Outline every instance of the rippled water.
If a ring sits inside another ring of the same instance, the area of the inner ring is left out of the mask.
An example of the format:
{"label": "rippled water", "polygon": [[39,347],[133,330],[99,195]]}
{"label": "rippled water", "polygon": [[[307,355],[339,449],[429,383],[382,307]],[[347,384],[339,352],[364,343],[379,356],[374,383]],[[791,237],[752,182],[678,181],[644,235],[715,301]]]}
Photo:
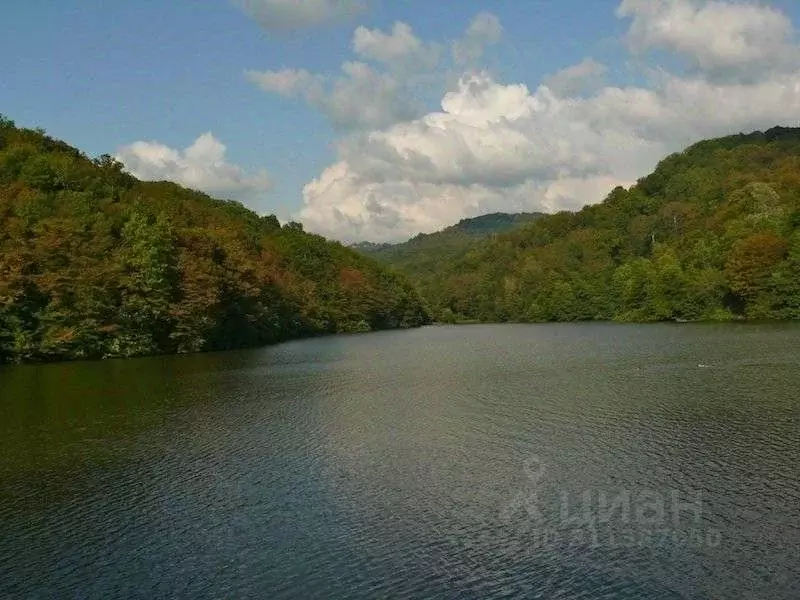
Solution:
{"label": "rippled water", "polygon": [[798,598],[800,592],[800,326],[678,325],[629,326],[588,324],[570,325],[430,327],[418,330],[308,340],[248,352],[0,369],[0,597],[21,598]]}

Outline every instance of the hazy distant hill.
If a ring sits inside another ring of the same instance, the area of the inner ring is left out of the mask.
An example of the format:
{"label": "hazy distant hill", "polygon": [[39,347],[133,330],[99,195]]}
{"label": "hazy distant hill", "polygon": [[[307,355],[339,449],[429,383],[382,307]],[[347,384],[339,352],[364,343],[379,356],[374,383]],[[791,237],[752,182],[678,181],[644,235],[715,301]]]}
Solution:
{"label": "hazy distant hill", "polygon": [[363,242],[350,246],[355,250],[389,264],[418,278],[435,267],[435,263],[450,261],[469,252],[478,242],[492,235],[509,231],[541,216],[543,213],[491,213],[481,216],[464,219],[440,231],[428,234],[419,234],[406,242],[395,244]]}
{"label": "hazy distant hill", "polygon": [[[543,215],[543,213],[506,213],[498,212],[487,214],[472,218],[463,219],[456,224],[445,229],[440,233],[445,233],[453,231],[463,232],[472,235],[482,236],[509,230]],[[436,237],[439,233],[429,234]]]}

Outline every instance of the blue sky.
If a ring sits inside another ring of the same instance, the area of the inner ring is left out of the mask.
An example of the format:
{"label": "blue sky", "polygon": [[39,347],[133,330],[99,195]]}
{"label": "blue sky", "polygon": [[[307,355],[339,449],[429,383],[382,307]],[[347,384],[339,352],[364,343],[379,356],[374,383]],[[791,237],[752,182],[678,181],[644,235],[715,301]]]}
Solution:
{"label": "blue sky", "polygon": [[[684,0],[515,0],[441,2],[376,0],[354,9],[354,0],[209,0],[205,2],[134,0],[128,2],[29,0],[2,11],[9,20],[0,39],[0,111],[24,126],[38,126],[91,154],[116,153],[141,177],[174,179],[221,196],[237,197],[255,210],[303,220],[309,228],[340,239],[398,239],[488,210],[559,210],[601,200],[609,184],[628,183],[645,174],[664,153],[679,149],[695,137],[790,123],[800,113],[795,25],[800,21],[800,3],[790,0],[767,2]],[[471,59],[455,59],[452,44],[465,43],[472,22],[478,23]],[[779,95],[783,100],[763,106],[759,94]],[[360,65],[342,76],[347,61]],[[405,23],[405,37],[392,28]],[[449,110],[440,106],[449,92]],[[747,115],[748,102],[760,107]],[[363,42],[357,52],[357,27]]]}

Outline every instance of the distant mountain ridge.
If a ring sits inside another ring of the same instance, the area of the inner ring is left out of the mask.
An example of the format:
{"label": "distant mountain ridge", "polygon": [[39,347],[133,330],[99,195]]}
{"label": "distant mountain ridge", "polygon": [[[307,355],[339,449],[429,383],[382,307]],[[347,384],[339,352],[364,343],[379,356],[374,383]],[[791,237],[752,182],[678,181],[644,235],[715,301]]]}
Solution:
{"label": "distant mountain ridge", "polygon": [[427,272],[435,268],[436,263],[451,261],[467,253],[481,241],[495,235],[510,231],[543,216],[543,213],[508,213],[496,212],[462,220],[439,231],[427,234],[421,233],[405,242],[395,244],[364,242],[351,245],[354,250],[388,264],[408,273]]}
{"label": "distant mountain ridge", "polygon": [[473,235],[489,235],[495,233],[500,233],[514,228],[534,219],[541,217],[545,213],[537,212],[530,213],[526,212],[516,213],[495,212],[486,214],[476,217],[462,219],[457,223],[444,229],[443,232],[453,231],[457,231]]}
{"label": "distant mountain ridge", "polygon": [[395,247],[410,243],[414,240],[431,236],[440,236],[441,234],[458,232],[478,236],[490,235],[507,231],[539,217],[545,213],[535,212],[531,213],[525,212],[515,213],[495,212],[474,217],[462,219],[455,224],[448,226],[441,230],[428,234],[420,233],[405,242],[393,243],[364,241],[351,244],[351,248],[369,253],[383,250],[390,247]]}

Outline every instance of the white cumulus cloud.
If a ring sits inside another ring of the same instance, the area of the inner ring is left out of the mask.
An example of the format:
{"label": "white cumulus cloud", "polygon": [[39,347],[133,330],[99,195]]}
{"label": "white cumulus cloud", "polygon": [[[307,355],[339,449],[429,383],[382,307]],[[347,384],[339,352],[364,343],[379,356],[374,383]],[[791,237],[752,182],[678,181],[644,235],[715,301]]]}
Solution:
{"label": "white cumulus cloud", "polygon": [[492,211],[573,209],[601,200],[615,185],[628,185],[651,170],[659,159],[701,138],[795,123],[800,112],[800,73],[748,84],[736,83],[723,84],[665,74],[649,88],[605,86],[589,96],[561,96],[544,84],[532,91],[522,84],[502,85],[484,73],[463,77],[457,89],[443,97],[441,110],[412,121],[345,139],[339,146],[339,161],[304,188],[304,206],[297,216],[311,229],[342,240],[400,240],[416,233],[433,231],[462,218]]}
{"label": "white cumulus cloud", "polygon": [[272,187],[271,179],[265,170],[251,173],[225,160],[226,147],[209,132],[198,137],[190,146],[181,150],[171,148],[161,143],[150,141],[138,141],[119,149],[115,157],[122,162],[130,173],[142,180],[153,181],[167,180],[217,196],[232,198],[253,204]]}
{"label": "white cumulus cloud", "polygon": [[602,196],[614,187],[628,182],[609,176],[600,176],[588,178],[564,178],[554,182],[529,181],[509,187],[499,188],[478,184],[465,185],[421,183],[403,179],[380,181],[365,180],[343,160],[326,169],[319,178],[306,185],[303,192],[306,205],[297,216],[312,230],[334,238],[349,242],[368,240],[379,241],[401,241],[418,233],[435,231],[466,217],[501,211],[543,210],[549,212],[567,208],[577,209],[582,205],[581,198]]}
{"label": "white cumulus cloud", "polygon": [[617,11],[618,16],[632,18],[627,40],[636,52],[653,48],[673,52],[689,60],[692,66],[714,78],[722,79],[759,77],[765,72],[798,68],[800,55],[793,41],[793,25],[787,16],[775,8],[759,3],[716,0],[623,0]]}
{"label": "white cumulus cloud", "polygon": [[338,19],[358,14],[366,8],[364,2],[357,0],[232,0],[239,8],[268,31],[287,31],[316,26]]}
{"label": "white cumulus cloud", "polygon": [[339,147],[340,160],[304,189],[305,205],[298,215],[310,229],[345,240],[400,240],[421,231],[429,232],[468,216],[500,210],[557,210],[576,207],[601,198],[615,185],[630,183],[643,161],[655,161],[664,150],[660,144],[641,139],[629,128],[606,132],[593,121],[603,117],[594,114],[578,99],[561,99],[545,86],[532,93],[525,85],[501,85],[486,74],[475,74],[462,78],[457,89],[443,96],[442,110],[413,121],[347,139]]}

